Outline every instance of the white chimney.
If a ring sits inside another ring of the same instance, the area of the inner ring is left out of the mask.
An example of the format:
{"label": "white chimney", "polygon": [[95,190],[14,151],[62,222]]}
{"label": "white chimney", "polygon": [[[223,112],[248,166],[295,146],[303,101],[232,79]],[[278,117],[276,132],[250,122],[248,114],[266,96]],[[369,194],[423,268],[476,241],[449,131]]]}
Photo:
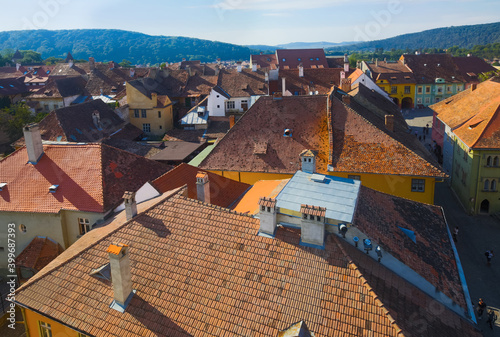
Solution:
{"label": "white chimney", "polygon": [[341,71],[340,76],[341,79],[344,79],[346,77],[346,73],[343,71]]}
{"label": "white chimney", "polygon": [[16,63],[16,71],[20,71],[19,70],[21,66],[21,64],[20,63]]}
{"label": "white chimney", "polygon": [[311,150],[305,150],[300,153],[301,166],[301,170],[304,172],[312,173],[316,173],[316,152]]}
{"label": "white chimney", "polygon": [[197,195],[197,199],[203,202],[210,203],[210,186],[208,173],[200,171],[199,171],[196,176]]}
{"label": "white chimney", "polygon": [[326,208],[322,207],[308,205],[302,204],[300,212],[302,213],[301,230],[301,243],[322,247],[324,246],[325,230],[325,222]]}
{"label": "white chimney", "polygon": [[257,71],[257,65],[258,64],[254,63],[252,65],[252,71],[255,72]]}
{"label": "white chimney", "polygon": [[[113,294],[114,300],[111,306],[117,310],[124,312],[127,302],[133,293],[131,277],[130,259],[129,258],[128,245],[120,243],[113,243],[108,247],[107,252],[109,255],[111,275],[111,279],[113,286]],[[114,306],[115,302],[118,306]]]}
{"label": "white chimney", "polygon": [[258,203],[260,208],[259,213],[260,225],[259,234],[263,234],[268,235],[274,237],[277,225],[276,203],[276,199],[271,198],[261,197]]}
{"label": "white chimney", "polygon": [[344,56],[344,72],[347,72],[345,73],[349,72],[349,63],[348,56],[346,53]]}
{"label": "white chimney", "polygon": [[40,158],[44,153],[43,148],[41,136],[38,124],[27,124],[23,129],[24,137],[28,155],[28,162],[34,165],[38,162]]}
{"label": "white chimney", "polygon": [[238,62],[237,63],[237,71],[240,72],[242,71],[242,62],[240,61]]}
{"label": "white chimney", "polygon": [[126,218],[127,221],[131,220],[131,219],[137,215],[137,204],[135,198],[135,192],[126,191],[123,196],[125,208]]}
{"label": "white chimney", "polygon": [[100,115],[99,111],[95,110],[92,114],[92,118],[94,126],[99,129],[101,127],[100,124]]}
{"label": "white chimney", "polygon": [[284,77],[282,77],[282,95],[285,96],[286,88],[286,78]]}
{"label": "white chimney", "polygon": [[130,77],[134,77],[135,75],[135,70],[136,69],[132,68],[130,70]]}
{"label": "white chimney", "polygon": [[375,66],[378,67],[378,58],[376,58],[375,61]]}
{"label": "white chimney", "polygon": [[265,72],[265,82],[269,82],[269,73],[267,72]]}
{"label": "white chimney", "polygon": [[300,78],[304,77],[304,68],[302,63],[300,63],[298,67],[299,71],[299,77],[302,77]]}
{"label": "white chimney", "polygon": [[71,58],[68,62],[70,68],[72,68],[74,64],[73,58],[72,60]]}

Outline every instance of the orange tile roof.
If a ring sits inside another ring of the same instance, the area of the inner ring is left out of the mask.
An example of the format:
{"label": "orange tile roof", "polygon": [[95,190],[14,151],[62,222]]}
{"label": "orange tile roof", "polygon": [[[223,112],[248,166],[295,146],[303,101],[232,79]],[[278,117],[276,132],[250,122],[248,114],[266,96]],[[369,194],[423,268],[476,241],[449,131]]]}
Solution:
{"label": "orange tile roof", "polygon": [[316,216],[320,216],[324,217],[326,213],[326,208],[324,207],[322,207],[311,205],[302,204],[300,210],[300,212],[306,214]]}
{"label": "orange tile roof", "polygon": [[259,200],[258,205],[268,207],[273,207],[273,209],[276,205],[276,199],[272,198],[261,197]]}
{"label": "orange tile roof", "polygon": [[153,186],[162,193],[178,188],[187,184],[188,193],[188,197],[195,199],[197,198],[196,178],[202,173],[207,174],[210,182],[210,203],[223,207],[228,207],[240,197],[246,190],[250,188],[250,185],[226,178],[210,172],[205,171],[185,163],[182,163],[170,171],[152,181]]}
{"label": "orange tile roof", "polygon": [[[36,165],[29,164],[26,148],[22,148],[0,161],[0,182],[7,182],[7,187],[0,191],[0,211],[52,213],[57,213],[61,210],[76,210],[103,213],[118,205],[122,200],[123,193],[127,190],[136,190],[146,182],[159,176],[171,167],[103,144],[71,144],[69,145],[44,145],[44,154]],[[56,193],[48,193],[50,185],[59,185]]]}
{"label": "orange tile roof", "polygon": [[[439,315],[428,315],[426,311],[435,301],[360,251],[333,235],[327,237],[324,250],[300,246],[300,230],[280,227],[274,239],[257,236],[260,220],[183,197],[181,191],[149,209],[129,222],[113,224],[97,229],[92,242],[85,237],[74,244],[41,272],[16,291],[16,303],[62,323],[76,330],[96,336],[155,335],[160,336],[274,336],[294,322],[304,320],[311,331],[317,336],[338,336],[349,332],[353,335],[404,336],[427,335],[476,337],[481,335],[469,322],[442,306]],[[131,279],[136,292],[123,314],[109,307],[114,293],[110,282],[90,276],[90,271],[108,263],[109,259],[106,249],[111,242],[126,242],[130,243]],[[419,331],[415,330],[415,319],[419,319]]]}
{"label": "orange tile roof", "polygon": [[124,247],[128,247],[128,245],[120,243],[114,243],[110,245],[106,251],[108,253],[114,254],[115,255],[119,255],[121,251]]}
{"label": "orange tile roof", "polygon": [[497,78],[478,84],[474,92],[470,89],[446,99],[430,107],[436,112],[438,118],[452,129],[456,136],[462,140],[469,148],[500,148],[500,135],[498,131],[500,128],[500,80]]}
{"label": "orange tile roof", "polygon": [[16,262],[15,263],[17,268],[25,268],[32,269],[36,271],[40,271],[42,269],[59,255],[63,252],[63,248],[56,242],[50,239],[51,238],[37,236],[30,242],[16,258]]}
{"label": "orange tile roof", "polygon": [[286,179],[284,180],[261,180],[256,182],[241,198],[232,208],[236,212],[248,214],[256,214],[259,210],[258,203],[261,197],[264,196],[271,198],[275,198],[281,190],[286,184],[290,179]]}

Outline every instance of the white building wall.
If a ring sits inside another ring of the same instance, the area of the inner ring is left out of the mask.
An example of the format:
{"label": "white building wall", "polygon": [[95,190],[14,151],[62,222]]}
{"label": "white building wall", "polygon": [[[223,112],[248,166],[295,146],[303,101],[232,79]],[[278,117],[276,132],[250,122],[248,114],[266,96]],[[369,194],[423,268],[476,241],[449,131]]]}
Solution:
{"label": "white building wall", "polygon": [[352,84],[353,85],[359,83],[361,83],[371,90],[375,90],[375,91],[383,96],[390,101],[393,102],[392,98],[388,95],[388,93],[381,89],[370,77],[365,74],[363,74],[357,78]]}
{"label": "white building wall", "polygon": [[207,107],[209,114],[209,116],[225,116],[225,103],[226,97],[217,92],[213,90],[211,90],[210,94],[208,97]]}

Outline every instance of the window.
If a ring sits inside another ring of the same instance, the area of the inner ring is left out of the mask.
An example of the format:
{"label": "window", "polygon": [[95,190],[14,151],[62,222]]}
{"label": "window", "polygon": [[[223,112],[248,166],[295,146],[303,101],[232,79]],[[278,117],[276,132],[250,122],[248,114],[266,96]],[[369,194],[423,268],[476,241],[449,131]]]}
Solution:
{"label": "window", "polygon": [[417,104],[422,104],[422,98],[420,97],[418,98],[417,99]]}
{"label": "window", "polygon": [[217,108],[220,108],[220,105],[217,105]]}
{"label": "window", "polygon": [[499,165],[499,157],[497,156],[495,156],[493,161],[493,165],[494,167],[498,167]]}
{"label": "window", "polygon": [[496,180],[492,180],[491,183],[491,185],[490,190],[492,191],[496,191]]}
{"label": "window", "polygon": [[438,94],[442,94],[443,92],[443,87],[442,86],[438,86],[437,88],[437,92]]}
{"label": "window", "polygon": [[397,94],[397,87],[393,86],[391,86],[391,94]]}
{"label": "window", "polygon": [[490,156],[487,157],[486,166],[491,166],[492,164],[492,157]]}
{"label": "window", "polygon": [[221,97],[219,96],[221,95],[216,95],[217,98]]}
{"label": "window", "polygon": [[463,185],[466,185],[467,179],[467,174],[465,170],[462,170],[462,177],[461,181]]}
{"label": "window", "polygon": [[359,180],[360,182],[360,175],[348,175],[348,179]]}
{"label": "window", "polygon": [[158,118],[161,118],[161,111],[158,111]]}
{"label": "window", "polygon": [[463,86],[461,85],[457,85],[457,92],[459,92],[463,90]]}
{"label": "window", "polygon": [[468,160],[468,155],[466,150],[464,148],[463,154],[463,158],[466,163]]}
{"label": "window", "polygon": [[448,85],[446,90],[447,90],[448,93],[452,92],[452,86]]}
{"label": "window", "polygon": [[484,183],[484,190],[487,191],[489,190],[490,184],[489,180],[487,178]]}
{"label": "window", "polygon": [[405,86],[404,89],[404,93],[406,94],[410,94],[411,90],[411,87],[409,86]]}
{"label": "window", "polygon": [[412,179],[411,191],[414,192],[424,192],[425,190],[425,180],[423,179]]}
{"label": "window", "polygon": [[307,219],[307,214],[305,213],[303,213],[303,219]]}
{"label": "window", "polygon": [[160,131],[162,129],[162,125],[160,125],[159,127]]}
{"label": "window", "polygon": [[142,109],[141,112],[141,117],[143,118],[147,118],[147,114],[145,109]]}
{"label": "window", "polygon": [[310,220],[314,220],[314,215],[310,214],[309,217]]}
{"label": "window", "polygon": [[417,91],[420,95],[421,94],[423,93],[423,89],[420,85],[417,89]]}
{"label": "window", "polygon": [[287,60],[284,58],[281,60],[284,62]]}
{"label": "window", "polygon": [[40,336],[43,337],[52,337],[51,325],[47,323],[40,321],[38,321],[39,325]]}
{"label": "window", "polygon": [[430,104],[430,97],[425,97],[425,104]]}
{"label": "window", "polygon": [[430,88],[431,90],[430,86],[426,86],[425,88],[425,92],[428,93],[430,93]]}
{"label": "window", "polygon": [[25,225],[24,224],[20,224],[19,229],[21,233],[26,233],[26,229],[27,230]]}
{"label": "window", "polygon": [[438,97],[436,97],[435,100],[436,103],[440,101],[440,98]]}
{"label": "window", "polygon": [[83,235],[91,230],[90,229],[89,219],[83,218],[78,218],[79,227],[79,231],[80,235]]}
{"label": "window", "polygon": [[267,207],[267,212],[271,212],[271,208],[269,207]]}
{"label": "window", "polygon": [[226,104],[226,109],[231,110],[231,109],[235,109],[235,102],[233,101],[227,101]]}
{"label": "window", "polygon": [[320,216],[316,216],[316,220],[319,221],[321,221],[321,217]]}
{"label": "window", "polygon": [[47,112],[51,111],[50,110],[49,105],[47,104],[44,105],[44,110]]}
{"label": "window", "polygon": [[139,110],[138,109],[134,109],[134,116],[135,118],[139,118]]}
{"label": "window", "polygon": [[261,207],[261,211],[265,211],[265,207],[263,204]]}
{"label": "window", "polygon": [[145,123],[144,125],[143,123],[143,132],[148,133],[152,132],[151,131],[151,127],[149,123]]}
{"label": "window", "polygon": [[301,61],[301,58],[298,58],[298,61]]}

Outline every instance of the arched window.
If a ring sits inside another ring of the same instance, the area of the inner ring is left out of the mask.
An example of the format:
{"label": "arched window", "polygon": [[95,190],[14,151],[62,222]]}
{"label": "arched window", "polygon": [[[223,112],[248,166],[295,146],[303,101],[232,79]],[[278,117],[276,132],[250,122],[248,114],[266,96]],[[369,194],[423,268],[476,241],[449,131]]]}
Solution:
{"label": "arched window", "polygon": [[492,164],[492,160],[491,156],[488,156],[487,159],[487,163],[486,164],[487,166],[491,166]]}
{"label": "arched window", "polygon": [[493,166],[498,167],[499,165],[499,157],[497,156],[495,156],[493,162]]}
{"label": "arched window", "polygon": [[496,191],[496,180],[492,180],[491,182],[491,186],[490,190],[492,191]]}
{"label": "arched window", "polygon": [[487,178],[484,183],[484,189],[485,191],[489,190],[490,184],[490,182]]}

